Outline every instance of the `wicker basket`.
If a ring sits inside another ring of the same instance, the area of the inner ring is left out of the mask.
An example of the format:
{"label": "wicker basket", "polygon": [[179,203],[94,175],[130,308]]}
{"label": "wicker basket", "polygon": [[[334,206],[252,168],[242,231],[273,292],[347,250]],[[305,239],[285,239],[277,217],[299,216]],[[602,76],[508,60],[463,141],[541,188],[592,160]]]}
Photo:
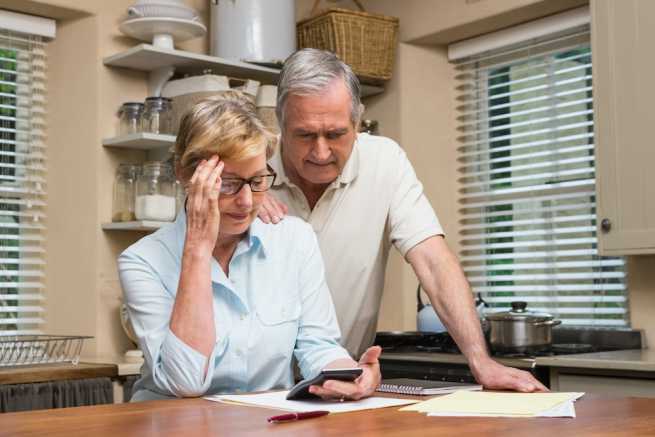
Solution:
{"label": "wicker basket", "polygon": [[372,84],[379,84],[391,78],[396,45],[399,22],[397,18],[346,9],[333,8],[315,17],[301,21],[297,25],[298,48],[316,48],[334,52],[341,60],[350,65],[362,82]]}

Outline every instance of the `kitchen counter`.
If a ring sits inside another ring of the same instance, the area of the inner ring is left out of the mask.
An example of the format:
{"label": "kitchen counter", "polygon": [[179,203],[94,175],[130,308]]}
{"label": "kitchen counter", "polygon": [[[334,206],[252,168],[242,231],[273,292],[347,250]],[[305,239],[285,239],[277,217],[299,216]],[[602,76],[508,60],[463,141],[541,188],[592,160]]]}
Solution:
{"label": "kitchen counter", "polygon": [[655,398],[655,351],[637,349],[633,350],[619,350],[615,351],[545,357],[537,357],[537,369],[548,369],[551,389],[559,391],[583,391],[589,393],[646,397]]}
{"label": "kitchen counter", "polygon": [[118,356],[111,356],[89,357],[83,357],[82,360],[87,363],[110,363],[115,365],[117,369],[117,376],[123,376],[140,375],[140,370],[144,360],[137,362],[131,362],[126,360],[124,355],[120,355]]}
{"label": "kitchen counter", "polygon": [[594,369],[636,371],[645,372],[655,372],[655,350],[645,349],[641,350],[620,350],[616,351],[566,355],[542,357],[536,357],[536,364],[538,366]]}
{"label": "kitchen counter", "polygon": [[123,355],[115,357],[82,357],[77,365],[70,363],[54,363],[50,364],[8,367],[0,367],[0,384],[17,384],[59,380],[104,377],[114,378],[135,375],[139,375],[142,362],[127,362]]}
{"label": "kitchen counter", "polygon": [[99,363],[90,363],[82,362],[76,365],[69,363],[61,363],[37,365],[6,367],[0,368],[0,384],[17,384],[61,380],[106,377],[112,378],[117,376],[117,368],[115,364]]}

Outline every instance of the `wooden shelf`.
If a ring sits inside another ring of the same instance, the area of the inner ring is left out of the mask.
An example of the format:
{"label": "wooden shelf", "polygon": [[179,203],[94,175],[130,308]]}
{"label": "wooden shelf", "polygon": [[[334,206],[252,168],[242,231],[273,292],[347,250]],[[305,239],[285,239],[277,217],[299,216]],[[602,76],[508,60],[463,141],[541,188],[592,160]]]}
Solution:
{"label": "wooden shelf", "polygon": [[147,133],[137,133],[135,134],[124,135],[116,137],[107,138],[102,141],[103,146],[108,147],[131,148],[131,149],[150,150],[174,146],[176,139],[176,135],[167,135]]}
{"label": "wooden shelf", "polygon": [[142,221],[120,222],[115,222],[102,224],[102,230],[121,231],[136,231],[145,232],[154,231],[171,222],[166,222],[150,221],[140,220]]}
{"label": "wooden shelf", "polygon": [[[140,44],[128,50],[105,58],[102,63],[108,66],[125,68],[152,73],[172,66],[176,74],[201,75],[204,70],[211,69],[217,74],[260,81],[265,84],[273,84],[277,83],[280,70],[259,65],[174,49],[164,49],[148,44]],[[372,96],[383,92],[384,88],[380,86],[361,85],[362,97]]]}

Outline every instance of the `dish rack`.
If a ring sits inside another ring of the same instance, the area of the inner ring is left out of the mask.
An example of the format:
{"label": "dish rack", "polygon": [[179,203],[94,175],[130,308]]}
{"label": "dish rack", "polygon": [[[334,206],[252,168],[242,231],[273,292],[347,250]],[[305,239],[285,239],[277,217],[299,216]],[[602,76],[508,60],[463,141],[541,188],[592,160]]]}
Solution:
{"label": "dish rack", "polygon": [[37,364],[62,363],[67,363],[78,364],[84,340],[93,337],[85,336],[43,335],[15,335],[11,336],[0,336],[0,367],[32,365]]}

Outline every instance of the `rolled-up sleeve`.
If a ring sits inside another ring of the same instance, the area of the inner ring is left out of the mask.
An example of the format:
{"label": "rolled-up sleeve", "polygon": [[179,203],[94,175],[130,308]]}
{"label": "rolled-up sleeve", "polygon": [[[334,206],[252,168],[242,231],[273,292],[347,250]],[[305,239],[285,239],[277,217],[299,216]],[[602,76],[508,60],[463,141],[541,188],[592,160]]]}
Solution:
{"label": "rolled-up sleeve", "polygon": [[179,339],[169,328],[170,319],[175,300],[175,292],[166,289],[162,280],[149,262],[141,256],[129,250],[120,255],[118,261],[119,275],[129,316],[141,349],[155,385],[161,394],[180,397],[190,397],[201,396],[208,390],[213,376],[214,364],[219,361],[227,346],[228,339],[225,337],[218,339],[210,356],[206,357]]}
{"label": "rolled-up sleeve", "polygon": [[406,256],[407,252],[420,242],[432,236],[444,234],[442,227],[430,203],[424,194],[422,184],[417,178],[413,168],[405,153],[400,147],[396,147],[397,155],[394,161],[394,181],[389,185],[395,187],[390,207],[389,216],[390,240],[403,256]]}
{"label": "rolled-up sleeve", "polygon": [[299,277],[302,309],[295,351],[294,352],[303,377],[308,378],[318,374],[326,365],[335,360],[350,357],[347,351],[339,344],[340,332],[332,299],[325,278],[324,265],[316,237],[313,231],[307,225],[306,232],[302,233],[303,241],[305,248],[304,257],[298,261],[301,265]]}

